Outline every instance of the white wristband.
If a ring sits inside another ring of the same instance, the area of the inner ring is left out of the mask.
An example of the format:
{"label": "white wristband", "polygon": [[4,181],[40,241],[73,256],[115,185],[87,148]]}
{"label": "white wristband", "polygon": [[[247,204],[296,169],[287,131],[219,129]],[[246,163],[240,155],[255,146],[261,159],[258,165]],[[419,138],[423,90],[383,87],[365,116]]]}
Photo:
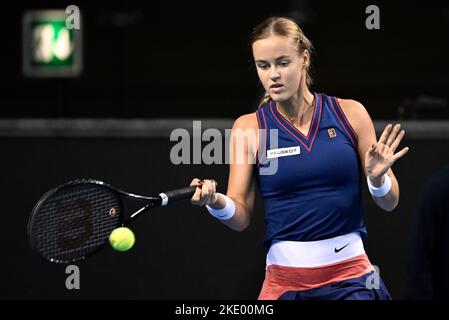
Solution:
{"label": "white wristband", "polygon": [[206,205],[206,207],[212,216],[216,217],[218,219],[223,220],[227,220],[231,219],[234,215],[235,211],[235,206],[234,201],[230,198],[223,194],[219,193],[222,196],[226,199],[226,204],[224,208],[220,209],[216,209],[209,207],[211,206]]}
{"label": "white wristband", "polygon": [[389,174],[384,174],[384,183],[379,187],[374,187],[371,183],[369,177],[367,177],[368,187],[371,194],[376,197],[382,197],[386,195],[390,190],[392,185],[391,180],[391,178],[387,175]]}

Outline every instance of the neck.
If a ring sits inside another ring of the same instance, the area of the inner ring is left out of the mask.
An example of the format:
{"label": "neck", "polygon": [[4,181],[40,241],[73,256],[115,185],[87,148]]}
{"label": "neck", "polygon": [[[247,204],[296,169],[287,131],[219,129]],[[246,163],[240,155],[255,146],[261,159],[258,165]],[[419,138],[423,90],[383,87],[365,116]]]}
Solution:
{"label": "neck", "polygon": [[313,109],[314,105],[314,94],[310,92],[306,85],[304,83],[298,91],[298,93],[289,99],[285,101],[276,103],[278,107],[288,118],[293,119],[299,119],[300,123],[303,118],[307,116],[308,111]]}

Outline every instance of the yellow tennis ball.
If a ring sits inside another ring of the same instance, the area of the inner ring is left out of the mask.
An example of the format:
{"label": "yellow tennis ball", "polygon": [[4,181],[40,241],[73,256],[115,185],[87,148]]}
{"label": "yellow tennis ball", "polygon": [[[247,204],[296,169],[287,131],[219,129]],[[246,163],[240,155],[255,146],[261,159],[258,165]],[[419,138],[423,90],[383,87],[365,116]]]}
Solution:
{"label": "yellow tennis ball", "polygon": [[117,251],[123,252],[128,250],[132,248],[135,242],[135,237],[133,232],[128,228],[124,227],[120,227],[113,230],[110,235],[109,238],[110,245]]}

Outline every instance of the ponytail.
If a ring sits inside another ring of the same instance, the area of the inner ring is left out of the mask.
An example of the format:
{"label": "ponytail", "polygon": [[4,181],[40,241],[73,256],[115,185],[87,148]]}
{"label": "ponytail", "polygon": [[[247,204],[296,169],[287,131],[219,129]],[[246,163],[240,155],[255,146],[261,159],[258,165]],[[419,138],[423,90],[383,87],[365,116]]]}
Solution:
{"label": "ponytail", "polygon": [[264,105],[270,102],[271,100],[272,102],[272,99],[268,92],[267,93],[266,92],[261,100],[260,100],[258,108],[259,109]]}

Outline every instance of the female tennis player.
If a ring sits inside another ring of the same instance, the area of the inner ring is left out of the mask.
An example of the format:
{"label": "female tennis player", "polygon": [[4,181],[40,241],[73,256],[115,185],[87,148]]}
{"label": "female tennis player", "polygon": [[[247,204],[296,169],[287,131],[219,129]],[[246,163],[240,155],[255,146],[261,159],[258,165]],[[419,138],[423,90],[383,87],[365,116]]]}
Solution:
{"label": "female tennis player", "polygon": [[[399,185],[390,167],[408,152],[408,146],[395,153],[405,133],[398,125],[387,125],[378,141],[371,118],[362,103],[311,91],[310,67],[313,47],[298,25],[290,18],[272,17],[264,21],[253,30],[252,51],[259,78],[267,92],[257,112],[240,116],[233,125],[231,143],[231,160],[227,194],[218,193],[213,180],[194,179],[190,185],[199,185],[191,201],[194,205],[206,206],[211,214],[232,229],[242,231],[249,225],[255,202],[255,187],[257,182],[264,202],[266,227],[264,243],[267,250],[265,279],[258,299],[291,299],[295,300],[324,299],[382,300],[391,298],[384,284],[375,271],[364,250],[363,239],[367,233],[364,223],[362,201],[361,182],[365,181],[375,203],[384,210],[391,211],[399,204]],[[256,139],[248,139],[243,143],[238,143],[236,132],[256,131]],[[245,161],[238,161],[237,157],[243,157]]]}

